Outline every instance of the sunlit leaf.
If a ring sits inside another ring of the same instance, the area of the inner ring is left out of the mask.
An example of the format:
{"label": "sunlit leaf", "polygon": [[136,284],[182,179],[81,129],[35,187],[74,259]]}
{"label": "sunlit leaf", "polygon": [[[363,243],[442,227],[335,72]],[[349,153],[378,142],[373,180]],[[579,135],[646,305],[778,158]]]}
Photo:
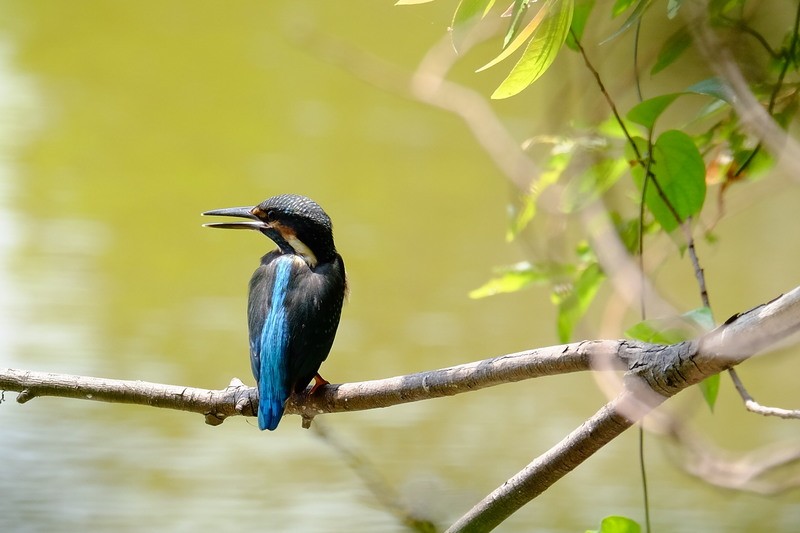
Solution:
{"label": "sunlit leaf", "polygon": [[521,206],[513,210],[509,226],[506,233],[506,241],[511,242],[521,233],[534,217],[536,213],[536,204],[537,198],[528,193],[522,199]]}
{"label": "sunlit leaf", "polygon": [[601,42],[600,45],[605,44],[616,38],[624,33],[638,22],[652,2],[654,0],[638,0],[636,7],[619,29],[618,29],[611,35]]}
{"label": "sunlit leaf", "polygon": [[744,4],[746,0],[710,0],[708,7],[709,16],[716,17],[726,14],[732,11],[739,10]]}
{"label": "sunlit leaf", "polygon": [[[700,211],[704,202],[706,190],[704,161],[692,139],[685,133],[675,130],[662,133],[654,145],[650,170],[656,181],[648,180],[645,197],[646,206],[664,230],[670,232],[677,228],[679,224]],[[641,189],[646,175],[641,165],[637,164],[632,167],[632,175]],[[634,138],[640,154],[647,158],[647,142],[640,138]],[[664,197],[669,204],[665,203]]]}
{"label": "sunlit leaf", "polygon": [[570,274],[573,269],[568,266],[553,264],[534,264],[523,262],[506,268],[498,269],[497,275],[482,286],[468,293],[470,298],[477,299],[498,294],[515,292],[532,285],[548,283]]}
{"label": "sunlit leaf", "polygon": [[612,8],[612,17],[616,17],[628,9],[632,5],[635,0],[616,0]]}
{"label": "sunlit leaf", "polygon": [[557,182],[568,165],[573,153],[574,143],[564,142],[555,145],[547,162],[541,173],[531,186],[528,192],[523,199],[522,208],[516,211],[506,234],[506,241],[513,241],[535,216],[536,212],[536,204],[543,191]]}
{"label": "sunlit leaf", "polygon": [[511,41],[516,35],[522,22],[523,18],[529,7],[529,0],[514,0],[511,11],[511,21],[503,42],[503,48],[507,47]]}
{"label": "sunlit leaf", "polygon": [[567,213],[573,212],[598,198],[619,180],[618,179],[628,170],[628,163],[623,158],[607,158],[603,157],[588,169],[569,181],[562,197],[562,210]]}
{"label": "sunlit leaf", "polygon": [[641,533],[641,528],[637,522],[629,518],[621,516],[610,516],[603,519],[599,530],[587,530],[586,533]]}
{"label": "sunlit leaf", "polygon": [[683,2],[683,0],[668,0],[667,7],[667,16],[670,20],[674,18],[678,13]]}
{"label": "sunlit leaf", "polygon": [[[618,139],[622,140],[626,139],[626,134],[614,115],[609,117],[597,126],[597,133],[604,135],[613,139]],[[623,122],[626,128],[630,131],[632,126],[632,123],[623,117]]]}
{"label": "sunlit leaf", "polygon": [[577,51],[578,47],[576,42],[572,35],[573,32],[579,40],[582,38],[586,23],[591,12],[595,4],[595,0],[575,0],[573,16],[571,26],[571,31],[567,36],[565,43],[572,50]]}
{"label": "sunlit leaf", "polygon": [[500,85],[491,96],[492,99],[500,99],[510,97],[518,93],[538,79],[549,67],[555,59],[568,33],[572,19],[574,0],[561,0],[550,5],[555,6],[536,31],[519,61],[513,68],[508,76]]}
{"label": "sunlit leaf", "polygon": [[508,46],[505,47],[501,53],[488,63],[475,71],[481,72],[499,63],[514,53],[518,49],[534,34],[541,24],[548,16],[553,5],[558,0],[547,0],[541,7],[537,13],[525,27]]}
{"label": "sunlit leaf", "polygon": [[461,0],[456,9],[451,25],[452,30],[451,35],[453,46],[457,52],[462,48],[465,39],[476,22],[483,18],[494,3],[494,0]]}
{"label": "sunlit leaf", "polygon": [[691,34],[685,25],[666,39],[659,52],[656,61],[651,70],[651,75],[654,75],[673,63],[691,44]]}
{"label": "sunlit leaf", "polygon": [[560,342],[565,343],[569,341],[575,326],[587,311],[605,277],[601,269],[597,263],[591,263],[581,274],[576,281],[571,291],[564,297],[559,296],[554,298],[558,306],[557,327]]}

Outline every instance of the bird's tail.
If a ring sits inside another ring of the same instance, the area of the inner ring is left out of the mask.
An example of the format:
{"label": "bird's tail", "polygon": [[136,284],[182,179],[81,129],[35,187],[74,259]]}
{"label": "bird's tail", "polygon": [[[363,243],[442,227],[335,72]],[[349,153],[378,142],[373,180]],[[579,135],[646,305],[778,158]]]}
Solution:
{"label": "bird's tail", "polygon": [[264,387],[259,387],[258,425],[260,430],[272,430],[276,429],[283,415],[285,409],[286,397],[281,398],[277,398],[273,395],[268,394]]}

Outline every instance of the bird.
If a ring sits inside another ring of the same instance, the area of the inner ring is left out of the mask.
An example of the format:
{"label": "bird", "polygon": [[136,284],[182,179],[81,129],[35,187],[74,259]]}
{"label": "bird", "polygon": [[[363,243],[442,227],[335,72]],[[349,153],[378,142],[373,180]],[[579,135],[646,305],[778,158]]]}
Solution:
{"label": "bird", "polygon": [[335,338],[347,289],[344,261],[335,246],[331,219],[319,205],[308,197],[295,194],[275,195],[254,206],[226,208],[203,212],[204,216],[241,217],[248,221],[208,223],[203,226],[224,229],[245,229],[258,231],[273,241],[277,248],[263,256],[249,283],[248,318],[250,360],[259,398],[257,414],[259,429],[275,430],[283,416],[286,402],[292,393],[302,393],[313,378],[314,384],[308,394],[313,394],[322,386],[329,383],[318,374],[321,364],[328,356]]}

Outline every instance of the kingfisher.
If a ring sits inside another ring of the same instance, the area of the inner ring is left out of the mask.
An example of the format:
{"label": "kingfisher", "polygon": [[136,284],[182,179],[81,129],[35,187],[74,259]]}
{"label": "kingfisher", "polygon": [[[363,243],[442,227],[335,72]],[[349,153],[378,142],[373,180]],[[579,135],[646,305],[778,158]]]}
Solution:
{"label": "kingfisher", "polygon": [[302,195],[284,194],[271,197],[256,206],[226,208],[203,212],[205,216],[241,217],[250,220],[245,221],[204,224],[207,228],[256,230],[271,239],[278,248],[264,255],[249,284],[248,319],[251,369],[256,381],[259,399],[258,424],[261,430],[275,430],[284,412],[286,401],[292,393],[302,393],[313,378],[314,384],[308,394],[313,394],[319,387],[329,383],[319,375],[319,368],[330,352],[338,326],[347,287],[344,263],[335,246],[331,219],[317,203]]}

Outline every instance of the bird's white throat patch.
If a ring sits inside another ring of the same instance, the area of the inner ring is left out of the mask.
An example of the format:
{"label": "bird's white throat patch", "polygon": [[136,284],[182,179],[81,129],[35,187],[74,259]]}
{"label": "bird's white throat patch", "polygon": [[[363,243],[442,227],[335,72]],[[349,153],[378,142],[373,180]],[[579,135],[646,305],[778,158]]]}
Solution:
{"label": "bird's white throat patch", "polygon": [[297,254],[301,256],[310,267],[313,268],[317,265],[317,259],[314,253],[300,240],[292,233],[287,232],[283,235],[286,241],[293,249]]}

